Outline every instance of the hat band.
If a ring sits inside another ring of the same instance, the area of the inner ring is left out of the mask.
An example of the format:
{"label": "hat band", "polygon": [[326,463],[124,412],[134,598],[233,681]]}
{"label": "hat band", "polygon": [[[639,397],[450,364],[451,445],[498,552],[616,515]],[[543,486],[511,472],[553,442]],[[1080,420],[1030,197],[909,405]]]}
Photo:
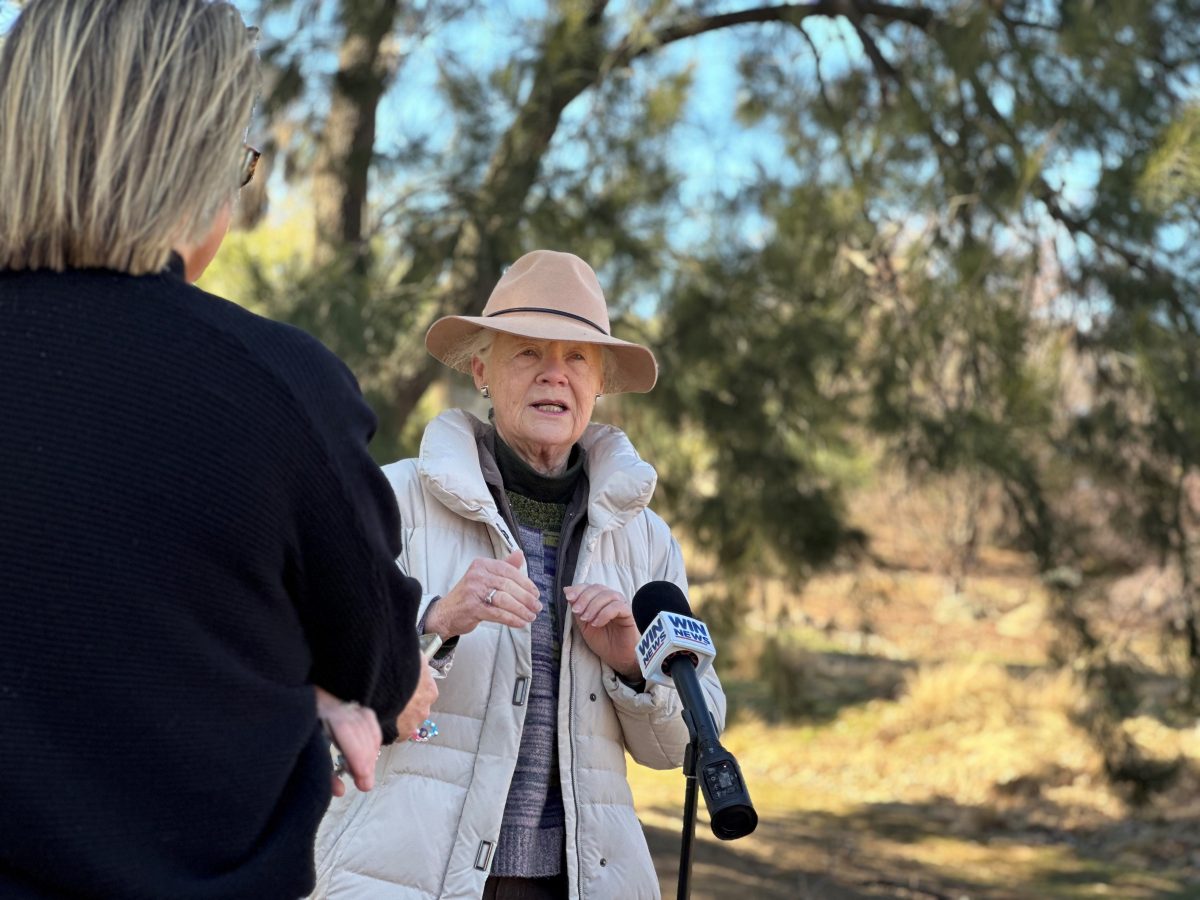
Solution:
{"label": "hat band", "polygon": [[486,318],[515,313],[525,313],[529,312],[550,314],[574,319],[587,325],[606,336],[611,336],[608,332],[592,321],[582,316],[572,313],[551,308],[533,307],[515,307],[486,314]]}

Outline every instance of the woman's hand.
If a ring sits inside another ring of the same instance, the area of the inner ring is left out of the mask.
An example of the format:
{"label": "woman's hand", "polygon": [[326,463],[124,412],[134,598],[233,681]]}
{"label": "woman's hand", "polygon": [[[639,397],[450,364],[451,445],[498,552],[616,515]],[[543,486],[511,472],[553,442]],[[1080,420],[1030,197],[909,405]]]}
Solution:
{"label": "woman's hand", "polygon": [[[346,762],[346,768],[360,791],[370,791],[374,785],[375,764],[382,742],[382,734],[375,712],[354,702],[345,702],[316,686],[317,712]],[[332,787],[334,796],[343,796],[346,789],[338,775],[332,774]]]}
{"label": "woman's hand", "polygon": [[490,621],[515,628],[521,628],[534,621],[541,606],[538,587],[519,569],[525,559],[519,549],[502,560],[480,558],[473,561],[463,576],[452,589],[433,604],[425,621],[425,631],[439,634],[444,640],[473,631],[481,622]]}
{"label": "woman's hand", "polygon": [[629,600],[616,590],[601,584],[585,584],[564,587],[564,593],[573,610],[583,638],[591,650],[615,671],[629,680],[638,680],[641,676],[636,650],[639,635]]}
{"label": "woman's hand", "polygon": [[419,682],[415,692],[397,718],[396,723],[399,739],[404,740],[415,732],[430,715],[432,706],[436,700],[439,692],[433,676],[433,670],[429,664],[423,664]]}

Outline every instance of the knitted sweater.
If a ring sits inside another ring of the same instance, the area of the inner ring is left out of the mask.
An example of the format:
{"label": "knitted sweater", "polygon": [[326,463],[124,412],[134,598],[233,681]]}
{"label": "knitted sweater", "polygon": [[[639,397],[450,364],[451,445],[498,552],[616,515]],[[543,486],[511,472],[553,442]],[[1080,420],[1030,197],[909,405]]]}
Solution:
{"label": "knitted sweater", "polygon": [[557,706],[562,633],[561,585],[570,582],[571,572],[562,572],[567,556],[561,532],[569,501],[574,497],[583,473],[584,455],[579,447],[574,448],[570,465],[563,475],[549,479],[536,473],[496,435],[496,461],[505,482],[505,493],[531,578],[538,587],[542,607],[531,626],[532,676],[516,768],[507,798],[491,874],[499,876],[543,877],[561,873],[563,864],[565,821],[557,748]]}
{"label": "knitted sweater", "polygon": [[139,278],[106,271],[0,272],[0,850],[0,897],[295,898],[312,888],[312,837],[329,800],[329,753],[317,723],[312,683],[394,717],[412,692],[419,669],[414,628],[420,587],[396,569],[398,517],[392,492],[365,450],[375,422],[345,367],[313,338],[188,286],[177,259],[169,272]]}

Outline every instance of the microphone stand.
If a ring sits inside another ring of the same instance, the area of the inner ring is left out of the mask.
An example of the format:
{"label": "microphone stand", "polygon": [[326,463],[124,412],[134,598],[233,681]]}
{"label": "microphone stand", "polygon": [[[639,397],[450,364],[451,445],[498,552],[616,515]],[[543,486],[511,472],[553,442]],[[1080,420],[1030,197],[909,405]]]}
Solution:
{"label": "microphone stand", "polygon": [[690,716],[684,714],[684,718],[688,726],[690,738],[685,750],[683,769],[685,776],[685,799],[678,884],[677,900],[687,900],[690,896],[690,884],[692,869],[692,851],[694,842],[697,813],[698,784],[697,771],[696,733]]}

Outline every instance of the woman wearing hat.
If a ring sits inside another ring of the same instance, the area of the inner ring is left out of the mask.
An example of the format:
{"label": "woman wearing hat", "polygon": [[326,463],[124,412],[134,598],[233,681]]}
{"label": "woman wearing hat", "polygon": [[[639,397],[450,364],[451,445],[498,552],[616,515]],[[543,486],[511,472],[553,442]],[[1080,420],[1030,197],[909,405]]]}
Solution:
{"label": "woman wearing hat", "polygon": [[[619,429],[589,423],[599,394],[651,389],[657,366],[649,349],[611,337],[606,303],[596,275],[584,261],[567,253],[536,250],[513,263],[497,285],[480,317],[444,317],[430,328],[425,345],[438,360],[470,375],[493,409],[490,425],[459,409],[444,413],[426,427],[419,456],[384,468],[399,500],[402,523],[400,567],[424,586],[419,626],[444,638],[435,738],[385,747],[376,768],[376,791],[334,801],[317,840],[318,895],[351,898],[658,898],[657,879],[625,776],[625,753],[653,768],[679,767],[688,738],[678,697],[671,688],[645,685],[638,670],[631,596],[647,581],[671,580],[687,591],[683,559],[667,525],[648,508],[657,476]],[[714,674],[703,683],[719,725],[724,720],[724,696]]]}

